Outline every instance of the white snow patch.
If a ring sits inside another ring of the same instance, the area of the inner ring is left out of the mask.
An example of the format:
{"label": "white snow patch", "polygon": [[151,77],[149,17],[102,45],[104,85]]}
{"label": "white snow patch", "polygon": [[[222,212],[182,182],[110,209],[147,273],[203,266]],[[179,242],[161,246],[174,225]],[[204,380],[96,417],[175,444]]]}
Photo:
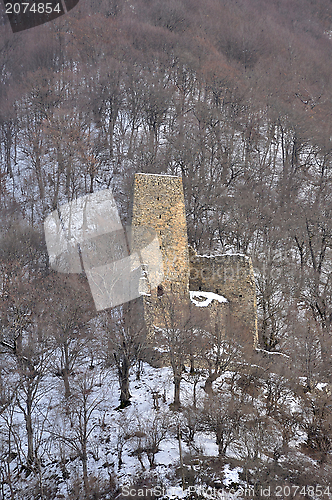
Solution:
{"label": "white snow patch", "polygon": [[180,176],[168,174],[164,174],[150,173],[138,173],[135,175],[140,175],[153,176],[168,177],[181,178]]}
{"label": "white snow patch", "polygon": [[229,486],[232,483],[239,483],[239,472],[241,472],[244,470],[240,467],[235,467],[232,471],[230,468],[229,464],[225,464],[223,471],[225,476],[225,480],[224,478],[223,483],[225,486]]}
{"label": "white snow patch", "polygon": [[250,257],[244,254],[238,253],[217,253],[213,255],[206,255],[208,254],[200,255],[197,254],[196,257],[210,258],[221,257],[229,256],[230,257],[236,256],[244,258],[245,260],[249,260]]}
{"label": "white snow patch", "polygon": [[218,301],[220,303],[227,303],[228,301],[226,298],[220,295],[216,294],[212,292],[196,291],[190,291],[190,297],[192,302],[198,307],[205,307],[209,306],[212,302],[214,300]]}
{"label": "white snow patch", "polygon": [[258,348],[256,348],[256,352],[263,352],[269,355],[277,355],[282,356],[288,358],[290,358],[291,357],[283,353],[276,351],[268,351],[264,349]]}
{"label": "white snow patch", "polygon": [[328,383],[318,383],[316,387],[319,390],[323,390],[327,388],[328,387]]}
{"label": "white snow patch", "polygon": [[212,433],[202,432],[196,436],[195,441],[196,445],[197,445],[202,449],[204,454],[211,457],[213,456],[216,457],[218,456],[218,447],[215,440],[215,436]]}

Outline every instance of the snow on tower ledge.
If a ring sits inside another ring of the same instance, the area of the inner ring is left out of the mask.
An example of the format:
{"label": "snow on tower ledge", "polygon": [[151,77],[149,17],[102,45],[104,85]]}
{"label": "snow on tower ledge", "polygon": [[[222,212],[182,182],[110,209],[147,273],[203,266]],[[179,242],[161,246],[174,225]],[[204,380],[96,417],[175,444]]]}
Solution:
{"label": "snow on tower ledge", "polygon": [[220,295],[216,294],[212,292],[192,291],[190,291],[190,296],[192,303],[198,307],[205,307],[209,306],[212,302],[212,301],[216,301],[220,303],[228,303],[228,300],[224,297]]}

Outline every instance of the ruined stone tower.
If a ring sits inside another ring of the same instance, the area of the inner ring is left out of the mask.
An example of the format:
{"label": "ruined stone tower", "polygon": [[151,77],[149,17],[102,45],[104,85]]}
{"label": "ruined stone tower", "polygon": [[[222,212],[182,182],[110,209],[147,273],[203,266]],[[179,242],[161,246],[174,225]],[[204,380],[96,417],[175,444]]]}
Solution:
{"label": "ruined stone tower", "polygon": [[176,176],[149,174],[136,174],[134,182],[134,195],[132,221],[133,226],[142,226],[156,230],[158,236],[163,259],[164,273],[164,278],[157,290],[150,293],[160,294],[170,292],[187,296],[189,291],[189,260],[184,198],[181,178]]}
{"label": "ruined stone tower", "polygon": [[[135,174],[134,186],[132,222],[133,227],[141,226],[154,229],[157,233],[163,261],[163,281],[154,289],[148,291],[144,297],[144,310],[145,318],[149,331],[153,331],[153,325],[163,326],[160,320],[161,312],[166,303],[161,297],[165,296],[176,296],[185,304],[189,302],[189,291],[213,292],[211,297],[215,294],[213,307],[217,307],[227,319],[227,325],[228,335],[233,336],[252,346],[257,344],[257,329],[256,296],[255,285],[251,259],[243,255],[223,255],[211,257],[197,255],[192,249],[189,256],[183,187],[181,178],[176,176],[152,174]],[[226,298],[225,302],[217,303],[218,295]]]}
{"label": "ruined stone tower", "polygon": [[163,274],[163,279],[156,288],[148,287],[143,295],[144,314],[148,335],[154,335],[154,326],[172,328],[177,320],[180,324],[184,319],[184,315],[188,315],[189,295],[189,259],[184,197],[182,183],[182,179],[176,176],[149,174],[136,174],[134,181],[132,224],[133,228],[142,226],[156,231],[159,241],[159,248],[162,254]]}

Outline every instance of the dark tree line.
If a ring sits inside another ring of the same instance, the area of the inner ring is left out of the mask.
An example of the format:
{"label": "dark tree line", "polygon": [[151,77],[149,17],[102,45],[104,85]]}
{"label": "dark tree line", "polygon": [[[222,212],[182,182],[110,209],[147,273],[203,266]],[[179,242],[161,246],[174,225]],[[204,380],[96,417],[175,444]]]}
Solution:
{"label": "dark tree line", "polygon": [[331,324],[329,266],[331,241],[330,214],[330,71],[325,62],[329,57],[331,8],[327,2],[311,3],[282,2],[246,1],[231,5],[227,2],[207,2],[203,7],[193,0],[185,2],[159,2],[137,1],[131,7],[125,2],[84,4],[65,18],[16,36],[4,32],[1,50],[2,67],[0,128],[1,132],[1,190],[3,208],[19,210],[29,225],[38,226],[46,215],[60,204],[83,194],[105,187],[113,187],[124,219],[128,217],[130,180],[135,171],[172,173],[182,175],[184,182],[190,243],[199,251],[236,251],[252,255],[257,272],[261,340],[269,350],[283,345],[285,318],[289,306],[309,309],[323,340]]}

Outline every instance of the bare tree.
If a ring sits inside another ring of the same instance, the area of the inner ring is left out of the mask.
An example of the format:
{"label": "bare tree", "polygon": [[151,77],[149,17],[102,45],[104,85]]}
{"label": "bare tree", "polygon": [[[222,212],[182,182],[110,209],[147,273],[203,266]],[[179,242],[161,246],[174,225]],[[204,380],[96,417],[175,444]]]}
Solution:
{"label": "bare tree", "polygon": [[142,459],[142,455],[145,454],[149,462],[150,468],[155,468],[155,456],[160,450],[160,444],[168,437],[171,420],[170,414],[164,411],[156,411],[151,417],[142,416],[137,413],[134,421],[132,425],[132,430],[128,433],[128,438],[134,442],[134,446],[132,454],[138,457],[143,469],[144,469],[144,464]]}
{"label": "bare tree", "polygon": [[231,399],[226,395],[219,394],[212,396],[207,396],[204,402],[204,406],[200,417],[201,429],[207,431],[214,433],[218,447],[218,452],[220,456],[225,456],[230,445],[237,437],[240,424],[240,411],[238,403],[235,399]]}
{"label": "bare tree", "polygon": [[86,278],[81,275],[67,275],[54,272],[51,272],[44,284],[45,304],[49,306],[45,314],[47,319],[50,336],[52,340],[55,352],[53,359],[53,364],[55,372],[63,379],[65,391],[65,396],[69,397],[71,393],[70,384],[70,377],[77,366],[87,354],[87,348],[91,342],[91,338],[87,326],[89,320],[96,315],[94,306]]}
{"label": "bare tree", "polygon": [[324,390],[318,392],[314,395],[308,394],[302,399],[301,412],[299,416],[299,423],[301,428],[306,432],[307,438],[306,444],[313,452],[318,454],[318,458],[320,462],[324,462],[328,453],[332,447],[331,435],[332,421],[330,398],[329,394],[324,392]]}
{"label": "bare tree", "polygon": [[155,338],[157,343],[166,349],[168,360],[172,369],[173,374],[174,392],[174,399],[173,404],[175,409],[180,408],[180,386],[185,368],[185,364],[188,360],[189,356],[191,343],[193,342],[190,325],[190,312],[189,303],[183,298],[171,293],[166,293],[157,299],[159,301],[157,308],[160,319],[160,325],[156,329]]}
{"label": "bare tree", "polygon": [[93,371],[87,369],[77,376],[75,383],[75,391],[72,396],[64,401],[64,405],[61,410],[64,425],[63,428],[55,429],[52,433],[57,440],[73,453],[74,458],[79,458],[82,464],[84,492],[87,496],[90,490],[88,467],[89,452],[92,453],[92,436],[99,424],[99,420],[94,417],[102,412],[101,405],[104,396],[100,393],[97,393],[96,388],[100,385]]}
{"label": "bare tree", "polygon": [[105,358],[108,363],[115,366],[117,371],[120,388],[120,407],[123,408],[129,404],[131,396],[129,386],[131,370],[136,363],[144,357],[144,352],[147,345],[146,334],[141,299],[136,299],[121,307],[110,310],[101,315],[101,323],[106,335],[106,344]]}

